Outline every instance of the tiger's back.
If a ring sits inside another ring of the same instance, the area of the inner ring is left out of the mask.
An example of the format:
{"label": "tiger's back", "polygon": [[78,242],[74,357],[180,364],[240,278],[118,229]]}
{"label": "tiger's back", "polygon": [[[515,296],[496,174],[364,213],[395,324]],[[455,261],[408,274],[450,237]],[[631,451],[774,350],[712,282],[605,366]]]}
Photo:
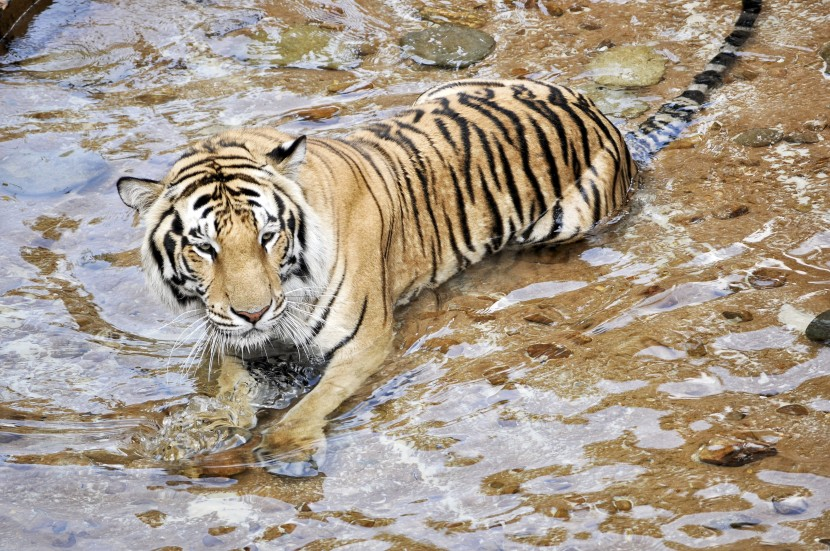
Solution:
{"label": "tiger's back", "polygon": [[437,285],[466,267],[505,247],[572,242],[623,205],[636,169],[620,133],[587,97],[568,89],[539,82],[520,80],[505,81],[465,80],[439,86],[423,94],[409,111],[356,131],[343,141],[358,152],[382,185],[375,184],[376,194],[384,203],[392,267],[400,266],[394,277],[403,299],[426,285]]}

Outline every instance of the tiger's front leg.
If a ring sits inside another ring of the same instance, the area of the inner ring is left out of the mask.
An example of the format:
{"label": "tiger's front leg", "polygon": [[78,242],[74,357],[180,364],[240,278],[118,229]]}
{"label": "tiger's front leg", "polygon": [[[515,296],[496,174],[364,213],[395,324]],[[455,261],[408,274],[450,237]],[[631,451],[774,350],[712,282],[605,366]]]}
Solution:
{"label": "tiger's front leg", "polygon": [[348,398],[357,391],[366,380],[378,370],[388,353],[392,340],[391,327],[379,327],[375,324],[364,324],[350,342],[335,352],[318,384],[277,422],[263,428],[260,444],[255,452],[257,458],[270,473],[294,477],[315,476],[324,460],[326,448],[324,429],[327,423],[326,418]]}

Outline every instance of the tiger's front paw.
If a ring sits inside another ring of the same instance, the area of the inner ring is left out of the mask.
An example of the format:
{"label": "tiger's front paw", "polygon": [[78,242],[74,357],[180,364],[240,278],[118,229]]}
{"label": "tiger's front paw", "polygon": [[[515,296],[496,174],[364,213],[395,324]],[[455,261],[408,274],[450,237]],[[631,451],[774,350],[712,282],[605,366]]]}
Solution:
{"label": "tiger's front paw", "polygon": [[262,439],[254,453],[261,466],[272,474],[291,477],[310,477],[318,475],[324,463],[326,450],[326,442],[322,428],[316,427],[306,427],[294,424],[278,424],[263,432]]}

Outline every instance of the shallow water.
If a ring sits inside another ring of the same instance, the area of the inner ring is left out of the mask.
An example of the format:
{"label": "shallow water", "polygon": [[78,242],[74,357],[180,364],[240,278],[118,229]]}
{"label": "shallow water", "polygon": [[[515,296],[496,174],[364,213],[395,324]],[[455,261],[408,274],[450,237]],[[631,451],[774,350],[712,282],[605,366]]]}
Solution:
{"label": "shallow water", "polygon": [[[253,466],[228,476],[154,458],[145,444],[175,431],[176,414],[196,410],[210,377],[190,353],[196,333],[149,298],[136,260],[142,232],[112,186],[120,174],[159,177],[188,142],[239,125],[278,125],[287,132],[336,133],[401,109],[429,86],[455,78],[531,76],[594,90],[585,70],[599,49],[612,44],[649,44],[670,59],[661,84],[607,97],[618,113],[643,102],[652,108],[679,91],[713,53],[737,14],[737,2],[666,3],[634,1],[565,2],[558,17],[555,2],[426,2],[427,9],[409,0],[270,2],[243,0],[230,7],[208,1],[55,1],[0,60],[0,359],[4,376],[0,380],[0,548],[152,549],[296,549],[518,549],[547,546],[565,549],[744,549],[758,545],[810,549],[830,548],[830,349],[805,340],[802,331],[813,315],[830,308],[830,144],[828,85],[817,50],[827,38],[829,2],[769,2],[737,68],[682,146],[662,153],[643,181],[624,218],[587,241],[552,251],[498,256],[402,309],[395,351],[369,386],[342,407],[331,423],[325,476],[299,480],[274,477]],[[496,49],[482,63],[457,71],[422,69],[402,59],[397,39],[406,32],[425,28],[418,11],[464,19],[496,37]],[[734,437],[774,445],[778,454],[735,468],[698,463],[692,456],[713,437]],[[751,126],[803,131],[806,122],[822,139],[813,144],[744,148],[730,139]],[[638,120],[618,120],[627,129]]]}

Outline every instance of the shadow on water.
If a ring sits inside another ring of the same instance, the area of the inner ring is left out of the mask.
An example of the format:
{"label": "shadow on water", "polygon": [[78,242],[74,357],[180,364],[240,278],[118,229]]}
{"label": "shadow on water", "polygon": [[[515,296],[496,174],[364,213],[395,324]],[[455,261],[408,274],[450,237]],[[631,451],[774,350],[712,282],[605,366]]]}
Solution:
{"label": "shadow on water", "polygon": [[[276,125],[287,132],[337,135],[403,108],[432,85],[458,78],[531,76],[583,88],[597,97],[624,130],[679,89],[711,54],[737,12],[737,3],[515,2],[370,0],[363,2],[135,2],[58,0],[49,5],[0,56],[0,358],[0,488],[6,502],[0,515],[2,545],[20,549],[259,548],[456,549],[743,548],[761,545],[822,549],[830,546],[830,424],[830,350],[803,338],[805,325],[830,301],[828,173],[830,106],[823,97],[821,3],[768,2],[755,35],[726,85],[682,141],[659,156],[622,218],[581,244],[490,259],[398,311],[395,349],[379,374],[333,416],[323,475],[304,479],[275,478],[246,456],[258,438],[255,429],[217,430],[216,415],[234,416],[234,408],[209,397],[219,373],[195,347],[200,334],[198,311],[174,318],[145,289],[137,251],[142,230],[112,189],[120,174],[158,178],[187,143],[237,125]],[[495,49],[481,62],[459,70],[428,69],[402,58],[399,38],[431,22],[467,24],[495,37]],[[600,52],[621,44],[649,44],[668,61],[660,83],[631,90],[602,90],[585,70]],[[250,361],[267,415],[278,415],[318,380],[318,372],[283,355]],[[762,125],[802,137],[752,149],[733,142],[734,135]],[[737,467],[704,462],[726,447],[764,452]]]}

